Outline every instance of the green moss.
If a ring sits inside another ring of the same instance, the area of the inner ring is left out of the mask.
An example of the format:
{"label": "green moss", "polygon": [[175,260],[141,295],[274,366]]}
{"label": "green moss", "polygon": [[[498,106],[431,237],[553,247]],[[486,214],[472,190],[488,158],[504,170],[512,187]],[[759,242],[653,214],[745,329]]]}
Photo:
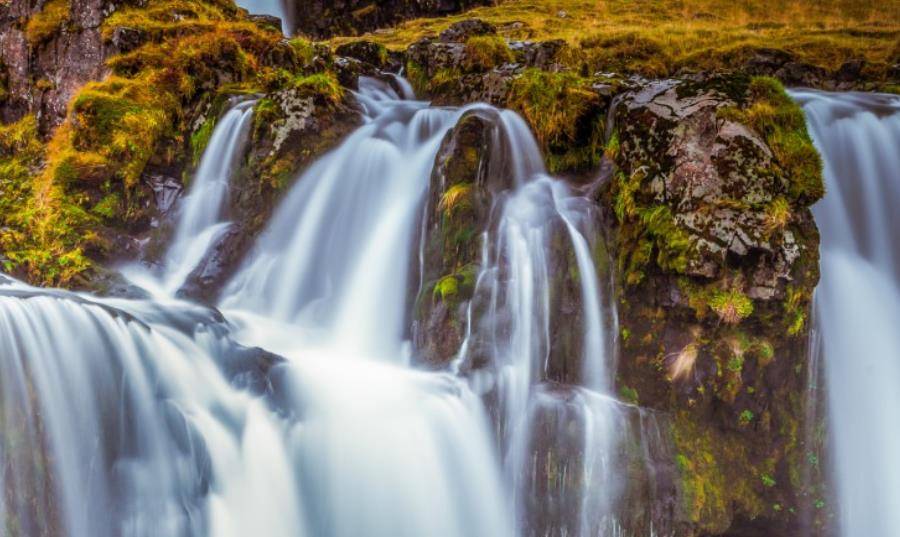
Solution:
{"label": "green moss", "polygon": [[303,65],[310,65],[316,56],[316,48],[312,42],[302,37],[296,37],[289,40],[289,44],[294,51],[296,55]]}
{"label": "green moss", "polygon": [[322,99],[333,104],[341,102],[344,96],[344,89],[340,84],[334,74],[330,72],[324,72],[305,76],[299,76],[294,79],[292,83],[293,88],[300,91],[301,95]]}
{"label": "green moss", "polygon": [[443,277],[435,283],[432,294],[434,301],[440,301],[451,302],[455,303],[470,298],[475,285],[478,269],[476,265],[471,264],[463,267],[455,273]]}
{"label": "green moss", "polygon": [[514,61],[514,56],[505,39],[497,35],[471,36],[466,42],[462,65],[468,71],[478,71],[489,70],[495,67]]}
{"label": "green moss", "polygon": [[107,219],[112,219],[119,213],[119,209],[121,202],[120,196],[116,193],[110,193],[100,200],[91,210],[95,214]]}
{"label": "green moss", "polygon": [[25,34],[27,39],[32,46],[37,45],[47,40],[59,32],[70,17],[70,7],[69,0],[48,0],[43,6],[41,11],[32,16],[28,21],[25,28]]}
{"label": "green moss", "polygon": [[657,262],[660,268],[681,273],[685,272],[687,268],[692,245],[689,236],[676,222],[668,206],[660,205],[658,206],[639,210],[638,214],[647,237],[653,239],[658,253]]}
{"label": "green moss", "polygon": [[789,193],[793,198],[810,204],[825,195],[821,159],[808,133],[804,116],[802,110],[787,94],[779,81],[769,77],[754,77],[749,84],[750,105],[744,109],[720,112],[751,126],[762,135],[774,154],[776,161],[789,180]]}
{"label": "green moss", "polygon": [[622,386],[620,389],[620,396],[621,400],[627,403],[636,405],[639,404],[639,398],[637,390],[631,387],[627,386]]}
{"label": "green moss", "polygon": [[545,148],[552,149],[556,146],[571,146],[579,142],[577,128],[580,120],[587,112],[598,104],[598,96],[590,90],[589,81],[571,72],[550,72],[537,69],[527,69],[511,83],[508,106],[522,114],[531,126],[539,143]]}
{"label": "green moss", "polygon": [[679,471],[678,492],[680,500],[680,515],[694,524],[704,533],[721,534],[730,526],[733,509],[739,509],[752,518],[763,512],[764,505],[757,488],[759,470],[751,461],[742,439],[711,427],[684,410],[673,416],[673,435],[677,452],[675,463]]}
{"label": "green moss", "polygon": [[199,163],[203,153],[207,146],[214,130],[217,118],[211,114],[191,136],[190,140],[192,153],[192,160],[194,167]]}
{"label": "green moss", "polygon": [[720,319],[727,324],[736,324],[753,314],[754,308],[752,300],[737,289],[714,291],[709,299],[709,305],[712,310],[717,313]]}
{"label": "green moss", "polygon": [[604,151],[605,156],[609,159],[614,161],[618,155],[620,150],[620,143],[618,130],[614,130],[606,144]]}
{"label": "green moss", "polygon": [[800,288],[789,284],[786,288],[786,296],[783,304],[784,318],[787,324],[787,335],[792,336],[801,335],[806,324],[807,314],[807,308],[810,301],[807,293]]}

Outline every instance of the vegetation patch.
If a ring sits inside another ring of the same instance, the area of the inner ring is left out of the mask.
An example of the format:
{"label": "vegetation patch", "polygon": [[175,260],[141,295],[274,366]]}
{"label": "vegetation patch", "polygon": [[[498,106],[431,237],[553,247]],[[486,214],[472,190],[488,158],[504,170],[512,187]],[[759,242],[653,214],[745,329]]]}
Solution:
{"label": "vegetation patch", "polygon": [[465,49],[462,66],[468,71],[487,70],[514,61],[514,56],[506,41],[503,37],[496,35],[481,35],[470,37],[465,44]]}
{"label": "vegetation patch", "polygon": [[595,167],[599,161],[603,134],[599,96],[590,89],[590,81],[572,72],[550,72],[537,69],[527,69],[512,82],[507,106],[521,113],[532,128],[538,142],[547,154],[548,167],[553,173],[571,169],[585,169]]}
{"label": "vegetation patch", "polygon": [[[85,84],[71,100],[65,122],[53,132],[39,158],[43,165],[22,166],[20,156],[13,160],[31,173],[26,187],[17,187],[18,201],[4,213],[7,227],[3,233],[6,269],[18,273],[35,283],[60,286],[71,282],[91,266],[89,258],[107,251],[109,245],[103,234],[105,224],[130,225],[142,218],[140,179],[148,165],[168,167],[199,156],[215,124],[204,124],[188,141],[179,133],[191,131],[188,126],[196,105],[226,85],[251,84],[270,75],[269,59],[280,54],[288,66],[302,66],[300,47],[282,45],[282,36],[243,19],[233,4],[213,0],[206,2],[166,0],[121,8],[107,18],[100,31],[107,40],[121,27],[139,36],[137,48],[107,60],[112,75],[101,81]],[[52,0],[26,27],[35,40],[60,24],[68,15],[68,3]],[[321,90],[326,80],[304,80],[296,83],[312,92]],[[340,94],[335,84],[327,86],[329,95]]]}
{"label": "vegetation patch", "polygon": [[43,6],[41,10],[29,19],[25,27],[25,34],[28,41],[32,46],[38,45],[48,40],[59,32],[68,21],[70,17],[70,7],[69,0],[49,0]]}

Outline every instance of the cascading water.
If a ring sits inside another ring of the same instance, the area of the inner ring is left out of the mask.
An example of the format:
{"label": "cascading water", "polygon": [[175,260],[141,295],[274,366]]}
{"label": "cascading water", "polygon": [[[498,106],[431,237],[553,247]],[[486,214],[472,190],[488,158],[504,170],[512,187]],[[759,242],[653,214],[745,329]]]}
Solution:
{"label": "cascading water", "polygon": [[293,34],[295,29],[295,14],[293,2],[290,0],[237,0],[237,4],[247,10],[252,14],[265,15],[271,15],[280,19],[282,31],[285,35],[289,36]]}
{"label": "cascading water", "polygon": [[215,127],[192,182],[190,193],[182,199],[178,207],[178,219],[171,243],[158,269],[153,274],[138,266],[123,267],[123,273],[131,280],[158,297],[173,296],[184,284],[190,274],[215,242],[220,238],[230,225],[223,218],[228,199],[229,183],[243,156],[253,112],[254,101],[250,100],[237,103],[224,114]]}
{"label": "cascading water", "polygon": [[900,203],[900,96],[854,93],[836,94],[805,90],[792,93],[803,107],[813,138],[823,157],[827,194],[813,209],[821,234],[822,277],[816,296],[817,331],[822,339],[832,441],[841,534],[847,537],[885,537],[896,534],[900,525],[900,465],[896,464],[900,447],[900,434],[895,413],[900,407],[900,275],[900,213],[896,209]]}
{"label": "cascading water", "polygon": [[278,442],[280,425],[262,401],[232,388],[219,372],[216,360],[250,368],[262,352],[243,349],[227,341],[221,319],[212,311],[186,304],[162,308],[154,303],[95,299],[62,292],[46,292],[6,280],[0,287],[0,403],[4,433],[0,445],[5,501],[0,506],[4,529],[12,536],[68,535],[74,537],[136,536],[175,537],[208,535],[241,536],[265,526],[267,535],[295,537],[304,530],[286,453]]}
{"label": "cascading water", "polygon": [[[520,117],[480,105],[454,110],[403,99],[386,83],[363,78],[357,95],[365,124],[302,175],[219,300],[222,313],[170,298],[189,271],[166,269],[177,276],[159,301],[113,300],[31,288],[12,281],[0,287],[0,406],[4,439],[0,444],[1,515],[11,535],[235,537],[258,534],[280,537],[422,536],[607,535],[618,491],[611,474],[616,430],[625,427],[618,403],[608,395],[612,372],[605,310],[594,261],[591,203],[545,175],[536,144]],[[410,366],[413,352],[405,338],[418,221],[441,140],[463,115],[474,110],[489,112],[496,120],[503,167],[512,176],[511,189],[496,196],[498,220],[486,231],[476,296],[486,307],[470,308],[469,336],[448,371],[422,371]],[[174,266],[192,263],[179,253],[203,250],[192,242],[220,224],[223,184],[252,109],[244,102],[221,120],[180,217],[171,251]],[[557,372],[553,326],[577,321],[583,327],[572,364]],[[562,320],[551,305],[563,293],[574,305],[574,317]],[[479,372],[460,367],[478,353],[490,366]],[[537,466],[554,475],[553,490],[540,489]],[[530,509],[553,520],[542,525],[525,519]],[[484,405],[496,396],[497,413]]]}

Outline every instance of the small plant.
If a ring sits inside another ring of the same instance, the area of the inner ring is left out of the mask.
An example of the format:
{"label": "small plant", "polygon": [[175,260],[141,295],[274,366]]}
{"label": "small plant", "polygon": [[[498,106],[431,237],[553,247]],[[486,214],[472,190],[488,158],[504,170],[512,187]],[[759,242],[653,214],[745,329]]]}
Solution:
{"label": "small plant", "polygon": [[717,291],[713,293],[709,300],[709,307],[716,312],[720,319],[727,324],[738,324],[753,313],[754,309],[752,300],[737,289],[731,289],[726,291]]}
{"label": "small plant", "polygon": [[783,197],[777,197],[768,204],[765,211],[765,220],[764,229],[767,234],[771,234],[786,227],[792,218],[792,214],[789,202]]}
{"label": "small plant", "polygon": [[623,402],[632,404],[637,405],[639,401],[639,398],[637,390],[631,387],[627,386],[623,386],[620,390],[620,396]]}
{"label": "small plant", "polygon": [[761,475],[761,480],[764,486],[768,488],[774,487],[777,482],[770,474],[765,473]]}
{"label": "small plant", "polygon": [[745,409],[740,413],[738,421],[740,425],[744,426],[750,424],[754,420],[755,416],[753,412],[749,409]]}

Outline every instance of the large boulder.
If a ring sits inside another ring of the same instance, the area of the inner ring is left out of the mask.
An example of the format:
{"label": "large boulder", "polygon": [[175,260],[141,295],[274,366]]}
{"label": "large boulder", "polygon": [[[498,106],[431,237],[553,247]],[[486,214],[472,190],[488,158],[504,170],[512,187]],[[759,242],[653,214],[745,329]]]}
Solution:
{"label": "large boulder", "polygon": [[617,377],[619,389],[637,403],[671,413],[680,480],[678,522],[687,534],[735,531],[748,521],[764,519],[774,535],[789,535],[823,497],[821,475],[803,482],[798,476],[811,474],[807,454],[818,452],[820,440],[803,435],[808,381],[807,344],[811,296],[818,279],[818,235],[808,206],[822,195],[821,166],[805,127],[802,114],[774,79],[724,76],[648,82],[618,97],[613,112],[615,128],[605,150],[618,166],[606,201],[614,211],[621,355]]}

